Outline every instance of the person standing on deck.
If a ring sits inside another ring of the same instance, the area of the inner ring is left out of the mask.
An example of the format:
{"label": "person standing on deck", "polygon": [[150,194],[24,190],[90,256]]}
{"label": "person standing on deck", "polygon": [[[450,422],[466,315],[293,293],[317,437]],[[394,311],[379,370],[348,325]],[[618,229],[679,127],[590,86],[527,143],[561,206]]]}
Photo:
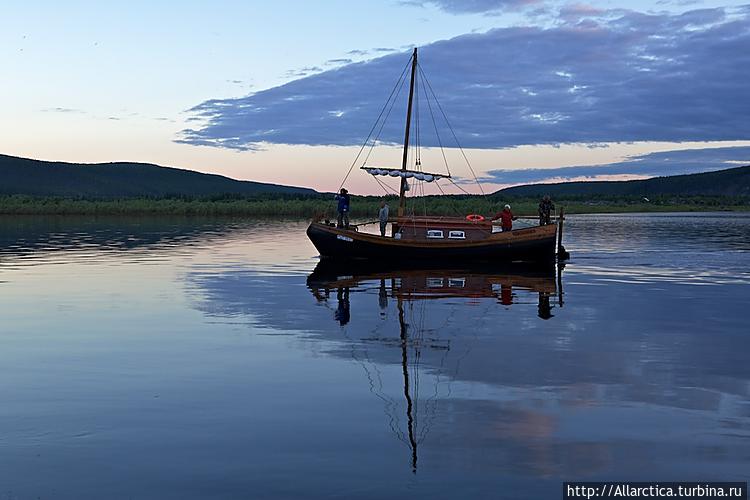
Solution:
{"label": "person standing on deck", "polygon": [[551,224],[551,214],[554,210],[554,204],[552,203],[549,195],[545,195],[540,202],[538,211],[539,215],[539,226],[547,225]]}
{"label": "person standing on deck", "polygon": [[349,217],[348,215],[350,207],[350,197],[347,190],[345,188],[341,188],[340,193],[335,196],[338,203],[338,220],[337,227],[349,229]]}
{"label": "person standing on deck", "polygon": [[499,219],[501,220],[501,227],[503,232],[510,231],[512,230],[512,221],[518,219],[512,213],[510,205],[506,204],[504,208],[501,212],[497,214],[493,217],[492,221]]}
{"label": "person standing on deck", "polygon": [[385,237],[386,233],[386,229],[389,216],[389,208],[388,204],[384,201],[382,201],[380,207],[378,217],[379,215],[380,230],[381,236]]}

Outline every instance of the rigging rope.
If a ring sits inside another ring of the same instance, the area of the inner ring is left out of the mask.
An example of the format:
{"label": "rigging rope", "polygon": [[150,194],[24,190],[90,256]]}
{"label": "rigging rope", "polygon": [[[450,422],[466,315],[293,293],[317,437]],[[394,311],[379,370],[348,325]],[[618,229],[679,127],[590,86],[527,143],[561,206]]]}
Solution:
{"label": "rigging rope", "polygon": [[338,189],[337,192],[341,189],[350,175],[353,168],[356,164],[362,152],[366,146],[386,108],[393,97],[394,93],[401,82],[411,62],[411,57],[402,71],[401,75],[396,83],[375,122],[369,132],[366,139],[360,149]]}
{"label": "rigging rope", "polygon": [[[445,166],[449,176],[451,175],[444,149],[438,130],[436,122],[432,108],[430,103],[429,94],[425,92],[425,94],[429,112],[431,117],[434,128]],[[419,75],[424,80],[423,72],[420,65],[418,65]]]}
{"label": "rigging rope", "polygon": [[[455,200],[449,199],[448,200],[451,208],[454,212],[458,214],[463,215],[463,213],[456,207]],[[440,186],[438,181],[436,178],[435,184],[443,196],[446,196],[446,194],[442,187],[443,186]]]}
{"label": "rigging rope", "polygon": [[398,196],[399,192],[387,184],[381,181],[377,176],[373,176],[375,179],[385,191],[386,195],[391,194],[387,191],[390,189],[394,194]]}
{"label": "rigging rope", "polygon": [[[428,88],[432,94],[435,101],[453,136],[456,143],[474,178],[474,179],[478,186],[482,195],[486,197],[487,195],[485,194],[481,184],[478,179],[464,151],[447,116],[439,102],[435,93],[429,81],[422,71],[422,75],[427,84]],[[418,62],[418,67],[420,66]]]}
{"label": "rigging rope", "polygon": [[366,164],[373,150],[393,109],[395,105],[396,101],[402,90],[404,86],[406,81],[405,76],[405,71],[401,74],[400,85],[396,94],[391,102],[390,108],[389,108],[373,141],[363,162],[363,166]]}
{"label": "rigging rope", "polygon": [[[407,164],[414,162],[416,172],[421,170],[421,145],[420,108],[419,104],[420,92],[424,94],[443,160],[449,176],[451,175],[444,146],[438,130],[436,118],[432,108],[430,94],[450,131],[482,195],[486,198],[487,196],[442,106],[420,63],[417,62],[417,76],[414,80],[414,91],[416,99],[414,105],[415,119],[412,128],[415,139],[412,147],[407,153]],[[386,123],[405,84],[407,71],[413,60],[413,56],[408,60],[380,112],[339,187],[339,191],[344,185],[368,144],[371,144],[362,163],[366,165],[384,129]],[[391,191],[398,194],[395,189],[374,176],[386,195]],[[426,215],[426,203],[424,183],[420,183],[418,191],[423,199],[423,207]],[[407,185],[407,191],[413,191],[412,200],[419,195],[414,189],[416,185],[416,179]],[[465,195],[472,195],[449,177],[449,181]],[[446,195],[442,187],[436,182],[441,194]],[[413,215],[416,208],[412,203],[411,209]],[[377,131],[373,139],[373,132]],[[458,211],[454,205],[454,210]]]}
{"label": "rigging rope", "polygon": [[451,179],[448,180],[461,191],[465,194],[470,196],[472,195],[461,187],[461,186]]}

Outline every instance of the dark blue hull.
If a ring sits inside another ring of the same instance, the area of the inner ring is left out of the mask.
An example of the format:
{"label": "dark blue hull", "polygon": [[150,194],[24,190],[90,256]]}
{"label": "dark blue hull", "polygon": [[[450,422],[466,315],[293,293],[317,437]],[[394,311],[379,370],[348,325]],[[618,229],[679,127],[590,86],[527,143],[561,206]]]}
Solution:
{"label": "dark blue hull", "polygon": [[489,261],[494,262],[534,262],[541,263],[555,261],[556,225],[551,225],[517,230],[506,233],[496,233],[481,241],[450,242],[446,241],[420,241],[400,240],[331,227],[314,221],[307,229],[307,235],[318,250],[322,258],[349,259],[362,259],[401,262],[408,260],[420,261],[463,262]]}

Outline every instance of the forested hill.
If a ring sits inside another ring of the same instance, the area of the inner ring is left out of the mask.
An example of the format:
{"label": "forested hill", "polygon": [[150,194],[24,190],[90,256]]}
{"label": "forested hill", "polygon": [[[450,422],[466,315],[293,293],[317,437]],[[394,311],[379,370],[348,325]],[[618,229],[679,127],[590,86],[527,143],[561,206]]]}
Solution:
{"label": "forested hill", "polygon": [[557,198],[573,196],[620,197],[640,196],[645,197],[664,195],[685,196],[750,196],[750,165],[722,170],[693,174],[659,177],[642,180],[622,181],[605,181],[567,182],[552,184],[530,184],[503,189],[495,193],[497,195],[523,197],[539,197],[547,194]]}
{"label": "forested hill", "polygon": [[0,195],[18,194],[40,196],[109,198],[142,197],[236,195],[252,195],[264,193],[306,195],[317,194],[311,189],[237,180],[222,176],[143,163],[116,163],[82,164],[43,161],[0,155]]}

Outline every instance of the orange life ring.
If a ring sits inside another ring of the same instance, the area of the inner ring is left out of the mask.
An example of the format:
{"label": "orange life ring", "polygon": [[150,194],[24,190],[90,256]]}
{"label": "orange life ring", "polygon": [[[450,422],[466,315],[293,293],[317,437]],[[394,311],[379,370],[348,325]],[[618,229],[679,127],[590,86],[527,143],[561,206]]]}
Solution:
{"label": "orange life ring", "polygon": [[470,221],[471,222],[481,222],[485,220],[485,217],[481,215],[477,214],[471,214],[466,216],[466,220]]}

